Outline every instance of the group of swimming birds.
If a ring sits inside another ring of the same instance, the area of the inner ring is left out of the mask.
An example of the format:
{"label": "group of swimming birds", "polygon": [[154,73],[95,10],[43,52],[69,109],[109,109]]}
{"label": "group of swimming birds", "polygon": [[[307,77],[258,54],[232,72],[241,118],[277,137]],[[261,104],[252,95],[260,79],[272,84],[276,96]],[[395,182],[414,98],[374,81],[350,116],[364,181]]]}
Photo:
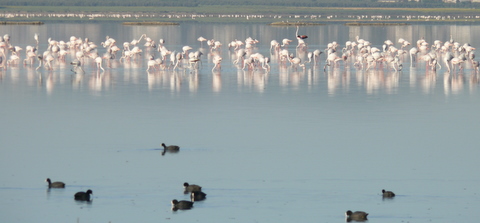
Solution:
{"label": "group of swimming birds", "polygon": [[[85,192],[78,192],[74,194],[74,199],[78,201],[91,201],[91,195],[94,193],[90,189]],[[48,183],[48,187],[51,188],[65,188],[66,184],[65,183],[60,181],[52,182],[50,178],[47,178],[46,181]]]}
{"label": "group of swimming birds", "polygon": [[[175,199],[171,201],[172,205],[172,211],[192,209],[194,201],[200,201],[206,199],[206,193],[202,192],[202,187],[194,184],[190,184],[186,182],[182,185],[184,185],[184,194],[190,194],[190,201],[184,200],[179,200]],[[74,194],[74,200],[79,201],[84,201],[88,202],[92,201],[91,196],[93,193],[91,189],[84,191],[86,192],[81,191]],[[66,184],[60,181],[52,182],[50,178],[47,178],[46,180],[49,188],[65,188]]]}
{"label": "group of swimming birds", "polygon": [[[183,184],[184,188],[184,194],[190,194],[190,201],[184,200],[179,200],[175,199],[171,201],[172,205],[172,211],[192,209],[194,201],[201,201],[206,199],[206,193],[202,192],[202,187],[194,184],[190,184],[186,182]],[[74,200],[79,201],[84,201],[88,202],[92,201],[91,196],[94,192],[89,188],[86,192],[81,191],[74,194]],[[50,178],[48,178],[45,180],[48,184],[48,189],[55,188],[65,188],[66,184],[64,182],[58,181],[52,182]],[[164,150],[162,154],[163,156],[167,152],[178,152],[181,147],[174,145],[166,146],[163,142],[162,144]]]}
{"label": "group of swimming birds", "polygon": [[[184,189],[184,194],[190,194],[190,200],[181,200],[173,199],[171,202],[173,211],[182,210],[188,210],[193,208],[194,202],[199,201],[205,200],[207,194],[202,191],[202,187],[198,185],[185,182],[183,185]],[[357,211],[353,212],[349,210],[345,212],[346,222],[356,221],[360,222],[368,220],[367,216],[370,215],[366,212],[362,211]],[[75,193],[74,199],[78,201],[91,201],[92,190],[88,189],[85,193],[83,191]],[[65,188],[65,183],[59,181],[53,182],[47,177],[48,187],[51,188]],[[168,151],[169,152],[177,152],[180,150],[180,146],[172,145],[167,146],[163,143],[161,144],[164,149],[163,154]],[[382,188],[382,198],[391,198],[395,197],[395,193],[391,191],[387,191]]]}
{"label": "group of swimming birds", "polygon": [[[368,220],[367,216],[370,215],[366,212],[362,211],[358,211],[352,212],[351,210],[347,210],[345,214],[346,220],[348,222],[355,221],[362,222]],[[395,193],[391,191],[387,191],[383,189],[382,190],[382,197],[385,198],[391,198],[395,197]]]}
{"label": "group of swimming birds", "polygon": [[[171,202],[173,211],[180,210],[187,210],[192,208],[195,201],[201,201],[206,199],[206,193],[202,192],[202,187],[194,184],[190,184],[186,182],[183,184],[184,188],[184,194],[190,194],[190,201],[186,200],[182,200],[178,201],[177,199],[172,200]],[[174,153],[179,151],[180,147],[176,145],[171,145],[167,146],[163,143],[161,144],[164,149],[162,153],[163,156],[166,152],[172,152]]]}
{"label": "group of swimming birds", "polygon": [[[409,54],[411,67],[418,62],[423,61],[430,70],[441,69],[444,65],[448,72],[457,69],[463,69],[463,64],[470,63],[476,73],[479,69],[479,62],[475,60],[475,48],[468,43],[462,44],[452,39],[446,41],[434,40],[432,44],[421,38],[413,44],[402,38],[398,39],[398,46],[392,40],[385,40],[381,47],[375,46],[369,41],[358,37],[354,40],[347,41],[343,47],[335,41],[327,44],[327,48],[323,52],[319,49],[309,49],[305,40],[309,37],[305,35],[298,35],[298,25],[295,37],[299,43],[295,49],[296,55],[290,51],[289,46],[293,40],[286,38],[280,41],[271,40],[269,57],[260,54],[258,48],[259,40],[249,37],[243,41],[236,39],[227,44],[234,64],[238,69],[259,70],[270,71],[270,62],[276,62],[279,66],[304,69],[307,64],[318,66],[320,55],[324,53],[326,57],[324,70],[330,67],[337,67],[341,61],[346,66],[354,65],[359,69],[370,70],[384,67],[398,71],[402,69],[403,63]],[[221,69],[222,58],[221,51],[223,44],[217,40],[199,37],[200,47],[197,51],[192,46],[183,46],[181,50],[173,50],[167,49],[165,40],[161,39],[157,42],[145,34],[138,39],[134,39],[130,42],[125,42],[119,47],[116,40],[109,36],[100,44],[104,49],[88,39],[71,36],[69,41],[58,41],[48,37],[48,47],[43,53],[39,53],[39,36],[35,34],[36,45],[25,46],[25,58],[23,62],[24,66],[33,66],[37,58],[39,64],[37,70],[43,67],[48,70],[54,69],[53,62],[65,62],[65,58],[70,55],[73,73],[84,72],[83,65],[92,62],[96,64],[97,70],[105,71],[101,63],[106,62],[110,68],[113,61],[125,64],[132,62],[138,62],[143,52],[147,60],[147,72],[153,72],[158,70],[197,69],[202,63],[202,55],[206,53],[213,64],[212,71]],[[20,52],[24,48],[10,44],[10,35],[0,36],[0,67],[15,66],[20,63]],[[204,41],[208,44],[208,50],[202,46]],[[120,52],[122,56],[116,56]],[[139,43],[144,41],[143,46]]]}

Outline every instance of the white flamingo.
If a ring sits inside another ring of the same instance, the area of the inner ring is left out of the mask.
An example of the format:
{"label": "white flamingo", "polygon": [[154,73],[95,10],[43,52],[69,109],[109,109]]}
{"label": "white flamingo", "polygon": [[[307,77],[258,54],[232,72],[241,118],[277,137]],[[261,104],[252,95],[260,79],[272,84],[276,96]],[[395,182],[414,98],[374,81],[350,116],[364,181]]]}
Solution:
{"label": "white flamingo", "polygon": [[280,49],[280,43],[277,42],[279,41],[273,40],[272,40],[270,44],[270,51],[271,53],[272,49],[276,52],[277,51]]}
{"label": "white flamingo", "polygon": [[212,60],[213,64],[214,62],[214,67],[212,68],[212,72],[216,69],[220,70],[221,69],[221,65],[222,57],[218,56],[220,55],[215,55]]}
{"label": "white flamingo", "polygon": [[410,59],[410,66],[413,67],[415,60],[416,62],[416,57],[419,51],[418,50],[416,47],[412,47],[409,51]]}
{"label": "white flamingo", "polygon": [[100,69],[102,69],[100,70],[105,71],[102,65],[103,59],[103,58],[98,56],[98,57],[95,58],[95,62],[97,66],[97,72],[99,68]]}
{"label": "white flamingo", "polygon": [[143,38],[147,35],[146,34],[142,34],[140,38],[137,40],[138,39],[133,39],[130,43],[130,45],[135,46],[139,43],[142,39]]}
{"label": "white flamingo", "polygon": [[280,46],[285,48],[288,47],[288,46],[292,40],[286,38],[282,40],[282,45]]}
{"label": "white flamingo", "polygon": [[36,32],[34,35],[34,39],[36,42],[37,47],[38,47],[39,41],[39,36]]}
{"label": "white flamingo", "polygon": [[150,69],[152,69],[156,70],[157,62],[152,55],[151,57],[150,55],[148,62],[147,61],[147,66],[148,66],[146,71],[148,71],[146,72],[150,71]]}
{"label": "white flamingo", "polygon": [[207,40],[207,39],[201,36],[196,39],[201,43],[201,48],[203,48],[203,42],[206,42]]}

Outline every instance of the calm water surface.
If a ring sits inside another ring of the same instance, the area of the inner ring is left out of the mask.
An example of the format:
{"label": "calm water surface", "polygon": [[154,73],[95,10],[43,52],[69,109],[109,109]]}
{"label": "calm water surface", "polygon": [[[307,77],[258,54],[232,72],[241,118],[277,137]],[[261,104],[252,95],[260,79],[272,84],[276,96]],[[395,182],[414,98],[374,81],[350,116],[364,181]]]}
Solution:
{"label": "calm water surface", "polygon": [[[271,72],[241,70],[233,65],[234,56],[229,53],[227,43],[235,39],[244,40],[249,36],[260,41],[255,50],[268,56],[271,39],[294,38],[295,28],[232,24],[186,24],[162,27],[144,26],[124,26],[114,23],[48,24],[41,26],[0,26],[0,34],[10,34],[12,45],[22,46],[34,45],[33,34],[39,33],[41,53],[47,48],[47,38],[68,41],[70,36],[87,37],[98,45],[100,54],[106,51],[100,44],[107,35],[116,39],[119,46],[145,34],[155,40],[163,38],[168,49],[180,51],[183,45],[190,45],[196,50],[201,46],[196,37],[215,38],[223,43],[221,70],[212,72],[213,65],[207,49],[202,59],[203,65],[197,72],[184,67],[175,71],[146,72],[147,47],[138,62],[124,63],[115,61],[102,72],[97,72],[93,62],[85,62],[85,74],[73,74],[69,63],[74,57],[69,53],[65,62],[55,62],[53,71],[22,64],[0,71],[0,179],[0,221],[5,222],[165,222],[292,222],[301,220],[307,222],[344,222],[345,210],[361,210],[370,213],[368,222],[471,222],[477,220],[477,210],[480,205],[478,159],[480,152],[478,145],[480,97],[478,77],[467,62],[464,70],[450,74],[444,67],[434,72],[426,70],[423,61],[412,67],[407,56],[401,73],[384,68],[364,72],[352,66],[323,70],[325,55],[317,67],[307,64],[305,70],[279,67],[278,61],[271,61]],[[480,46],[480,25],[420,25],[389,27],[349,27],[341,25],[327,25],[316,27],[301,27],[300,32],[308,36],[309,49],[325,49],[328,43],[336,41],[343,47],[345,42],[359,36],[380,48],[384,40],[403,38],[413,43],[423,36],[428,42],[449,40],[451,35],[457,42]],[[172,212],[170,203],[172,199],[189,199],[183,192],[183,182],[201,185],[208,195],[205,201],[196,202],[192,210]],[[93,202],[74,202],[73,193],[93,189]],[[162,142],[181,146],[180,153],[162,155]],[[66,189],[48,189],[45,181],[47,177],[67,183]],[[394,199],[382,200],[381,189],[393,190],[397,195]],[[290,50],[294,52],[295,40]],[[22,61],[26,55],[21,51]]]}

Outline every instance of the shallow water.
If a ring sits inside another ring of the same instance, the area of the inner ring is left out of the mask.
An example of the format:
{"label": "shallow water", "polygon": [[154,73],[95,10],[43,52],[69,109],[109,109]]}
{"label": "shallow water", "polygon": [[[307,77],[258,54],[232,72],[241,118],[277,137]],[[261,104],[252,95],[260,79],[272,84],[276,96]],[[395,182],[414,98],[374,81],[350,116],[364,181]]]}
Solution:
{"label": "shallow water", "polygon": [[[108,35],[116,39],[119,45],[145,33],[153,39],[165,38],[167,48],[179,51],[183,45],[201,46],[196,37],[214,38],[224,43],[222,69],[213,73],[211,59],[204,56],[202,68],[195,73],[188,70],[146,72],[146,60],[129,65],[116,62],[104,72],[97,72],[93,64],[85,64],[85,74],[74,74],[70,69],[71,54],[65,63],[55,63],[53,71],[20,65],[0,72],[0,119],[2,124],[0,128],[0,215],[3,222],[34,222],[43,219],[53,222],[153,222],[168,220],[174,222],[287,222],[298,221],[343,222],[345,210],[361,210],[370,213],[368,222],[466,222],[476,220],[475,209],[480,202],[477,190],[480,180],[476,165],[480,152],[477,144],[479,99],[478,77],[468,64],[463,72],[449,74],[443,67],[436,72],[426,71],[423,63],[411,68],[407,58],[401,73],[385,69],[364,71],[349,67],[323,70],[324,61],[317,68],[307,64],[306,71],[281,68],[273,61],[270,73],[242,71],[233,66],[226,45],[230,40],[251,37],[260,40],[257,50],[267,56],[271,39],[291,38],[296,28],[281,28],[262,25],[220,24],[185,24],[165,27],[127,26],[111,23],[88,24],[47,24],[43,26],[0,26],[0,34],[9,33],[15,44],[24,47],[33,43],[33,33],[40,33],[41,40],[40,49],[45,50],[47,37],[67,41],[72,36],[88,37],[97,44]],[[380,47],[385,39],[395,40],[401,37],[413,42],[422,37],[431,42],[436,39],[449,40],[450,34],[461,43],[468,42],[478,47],[479,26],[421,25],[394,27],[347,27],[340,24],[301,29],[308,37],[309,49],[324,49],[331,40],[342,44],[358,35]],[[183,182],[201,185],[207,195],[206,201],[196,202],[192,210],[172,212],[170,203],[172,199],[189,199],[183,192]],[[89,203],[73,201],[73,194],[93,189],[93,201]],[[67,183],[66,189],[48,189],[44,181],[46,177]],[[180,152],[162,154],[161,143],[180,145]],[[397,195],[394,199],[382,199],[381,189],[393,190]]]}

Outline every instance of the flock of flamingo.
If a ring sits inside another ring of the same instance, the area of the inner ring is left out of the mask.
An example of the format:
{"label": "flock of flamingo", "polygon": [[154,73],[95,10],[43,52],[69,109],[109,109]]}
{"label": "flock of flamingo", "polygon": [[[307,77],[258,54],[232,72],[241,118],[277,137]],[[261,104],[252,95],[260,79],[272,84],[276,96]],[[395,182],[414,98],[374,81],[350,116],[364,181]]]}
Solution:
{"label": "flock of flamingo", "polygon": [[110,12],[80,13],[68,12],[64,13],[60,12],[37,12],[33,13],[25,12],[6,12],[4,13],[0,13],[0,18],[4,18],[8,19],[15,18],[61,18],[59,19],[69,18],[88,19],[88,20],[109,18],[120,19],[149,19],[153,18],[170,19],[181,19],[188,18],[193,20],[205,18],[232,18],[244,20],[255,19],[299,19],[322,20],[341,19],[339,20],[352,19],[359,21],[390,20],[390,19],[404,21],[416,20],[427,21],[443,21],[447,20],[462,21],[474,21],[480,19],[480,15],[446,15],[442,13],[438,15],[401,15],[393,16],[387,13],[383,15],[339,15],[331,14],[325,15],[317,14],[303,15],[297,14],[293,15],[289,14],[209,14],[200,13],[202,14],[191,13],[189,14],[169,13],[160,13],[154,12],[148,13],[144,12],[140,13],[118,12]]}
{"label": "flock of flamingo", "polygon": [[[362,39],[357,36],[355,40],[347,41],[343,47],[336,42],[327,43],[327,49],[310,49],[306,41],[308,36],[299,34],[299,25],[294,36],[298,45],[291,44],[295,40],[285,38],[280,41],[271,40],[269,56],[262,55],[258,50],[259,40],[249,37],[244,40],[233,40],[227,44],[233,65],[244,70],[269,72],[272,63],[284,68],[295,70],[305,69],[308,65],[320,70],[323,63],[323,70],[354,66],[357,69],[369,70],[378,69],[388,69],[394,71],[401,71],[403,67],[403,61],[409,61],[412,67],[420,62],[424,62],[427,70],[445,69],[452,73],[462,70],[468,64],[476,74],[479,70],[479,62],[475,60],[475,48],[467,43],[462,44],[454,41],[452,37],[448,41],[435,40],[431,44],[421,37],[414,45],[402,38],[398,39],[397,44],[390,40],[385,40],[382,47],[375,47],[370,41]],[[54,69],[54,63],[65,63],[68,54],[73,73],[85,73],[85,64],[95,64],[97,72],[105,71],[104,62],[111,69],[112,60],[125,65],[131,63],[146,63],[148,72],[183,69],[198,70],[202,65],[202,55],[208,55],[208,61],[213,62],[212,72],[220,70],[223,62],[221,50],[228,50],[220,41],[198,37],[199,47],[196,51],[192,46],[185,46],[177,50],[168,49],[165,40],[161,39],[157,42],[145,34],[138,38],[120,45],[114,38],[107,36],[105,40],[98,45],[86,38],[79,38],[72,35],[68,41],[58,41],[48,37],[48,47],[43,52],[39,52],[39,35],[34,35],[35,45],[25,46],[25,50],[20,46],[12,45],[10,36],[6,34],[0,37],[0,68],[4,69],[21,65],[48,70]],[[23,49],[26,55],[22,61],[21,56]],[[319,59],[323,53],[326,60]],[[147,58],[145,62],[142,57]]]}

